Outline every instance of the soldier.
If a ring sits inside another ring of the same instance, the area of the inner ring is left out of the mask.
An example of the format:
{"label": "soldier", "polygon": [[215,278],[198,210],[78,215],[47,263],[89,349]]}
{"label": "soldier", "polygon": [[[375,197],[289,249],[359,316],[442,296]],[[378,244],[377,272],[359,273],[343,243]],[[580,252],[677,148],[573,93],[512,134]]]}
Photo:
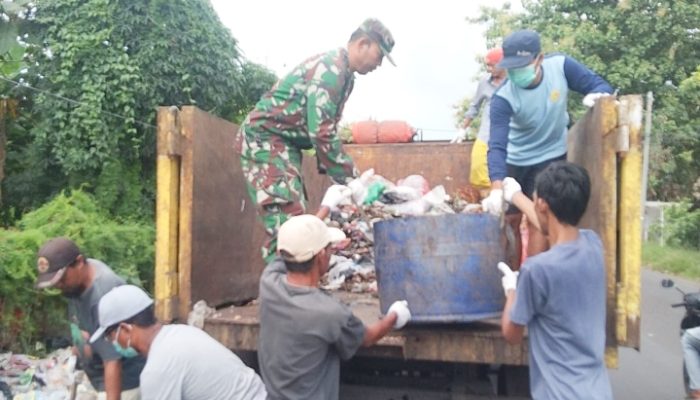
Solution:
{"label": "soldier", "polygon": [[[302,156],[301,149],[315,149],[319,172],[327,174],[337,184],[347,184],[359,174],[352,160],[343,150],[341,141],[337,134],[337,125],[341,118],[344,105],[353,89],[355,73],[366,74],[380,66],[384,57],[394,64],[389,55],[394,45],[394,40],[391,34],[381,22],[375,19],[366,19],[351,36],[346,48],[340,48],[312,57],[296,67],[264,95],[242,124],[236,139],[236,149],[239,153],[249,195],[258,207],[268,238],[262,250],[266,265],[275,257],[277,229],[291,216],[305,213],[305,195],[301,176]],[[322,201],[322,207],[317,215],[323,219],[335,204]],[[331,194],[334,200],[339,200],[336,192]],[[334,187],[333,191],[338,192],[340,188]]]}

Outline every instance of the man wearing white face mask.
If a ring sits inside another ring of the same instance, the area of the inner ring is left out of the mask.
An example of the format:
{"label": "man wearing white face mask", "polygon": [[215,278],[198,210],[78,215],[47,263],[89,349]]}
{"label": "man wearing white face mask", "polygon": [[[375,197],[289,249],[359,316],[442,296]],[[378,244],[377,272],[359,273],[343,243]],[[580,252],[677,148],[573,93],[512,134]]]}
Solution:
{"label": "man wearing white face mask", "polygon": [[[523,193],[531,198],[536,174],[554,161],[566,159],[568,123],[567,102],[569,89],[584,94],[583,104],[591,107],[599,97],[611,94],[614,90],[604,79],[571,57],[561,54],[544,55],[541,50],[539,33],[529,30],[521,30],[508,35],[503,42],[504,59],[496,66],[507,70],[508,79],[493,95],[491,103],[488,167],[491,184],[491,193],[481,204],[486,211],[499,215],[504,211],[502,180],[509,175],[522,184]],[[528,256],[536,254],[548,248],[546,238],[529,222]],[[521,214],[512,206],[506,213],[507,220],[515,229],[520,225]]]}
{"label": "man wearing white face mask", "polygon": [[108,339],[119,353],[138,354],[148,359],[140,377],[141,400],[266,400],[267,393],[259,376],[233,353],[205,332],[192,326],[176,324],[161,324],[154,316],[154,301],[141,289],[132,285],[123,285],[113,289],[101,298],[98,307],[99,327],[90,339],[91,343]]}

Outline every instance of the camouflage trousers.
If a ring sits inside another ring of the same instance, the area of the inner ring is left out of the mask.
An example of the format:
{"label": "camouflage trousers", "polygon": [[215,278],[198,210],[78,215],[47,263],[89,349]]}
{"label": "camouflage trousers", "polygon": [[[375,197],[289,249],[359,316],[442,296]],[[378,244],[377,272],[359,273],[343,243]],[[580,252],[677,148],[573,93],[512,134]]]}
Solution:
{"label": "camouflage trousers", "polygon": [[277,138],[266,141],[256,141],[245,133],[245,125],[242,125],[236,140],[236,147],[239,152],[242,170],[246,181],[248,194],[256,206],[257,212],[263,223],[267,238],[261,250],[263,258],[267,265],[276,256],[277,246],[276,234],[280,226],[292,216],[305,213],[306,201],[302,179],[301,168],[302,155],[300,149],[289,146],[281,139]]}

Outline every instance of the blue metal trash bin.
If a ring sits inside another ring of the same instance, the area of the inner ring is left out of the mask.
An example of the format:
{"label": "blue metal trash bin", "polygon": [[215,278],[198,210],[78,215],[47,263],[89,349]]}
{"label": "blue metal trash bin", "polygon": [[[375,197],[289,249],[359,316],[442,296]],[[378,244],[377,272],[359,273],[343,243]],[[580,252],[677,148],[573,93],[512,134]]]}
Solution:
{"label": "blue metal trash bin", "polygon": [[413,323],[436,323],[467,322],[496,317],[501,314],[505,301],[501,283],[501,275],[496,266],[499,261],[504,261],[506,256],[506,240],[500,229],[499,218],[484,213],[413,217],[380,221],[374,224],[374,252],[381,312],[385,313],[394,301],[404,299],[408,301]]}

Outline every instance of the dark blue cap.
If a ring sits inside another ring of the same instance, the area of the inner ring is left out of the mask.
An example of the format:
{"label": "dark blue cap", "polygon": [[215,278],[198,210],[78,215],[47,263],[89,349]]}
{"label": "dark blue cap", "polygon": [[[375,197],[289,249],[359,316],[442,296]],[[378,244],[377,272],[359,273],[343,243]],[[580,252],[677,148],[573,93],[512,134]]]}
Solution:
{"label": "dark blue cap", "polygon": [[532,63],[541,51],[540,38],[537,32],[530,30],[521,30],[512,33],[504,39],[502,47],[504,55],[503,59],[496,65],[500,68],[509,69],[524,67]]}

